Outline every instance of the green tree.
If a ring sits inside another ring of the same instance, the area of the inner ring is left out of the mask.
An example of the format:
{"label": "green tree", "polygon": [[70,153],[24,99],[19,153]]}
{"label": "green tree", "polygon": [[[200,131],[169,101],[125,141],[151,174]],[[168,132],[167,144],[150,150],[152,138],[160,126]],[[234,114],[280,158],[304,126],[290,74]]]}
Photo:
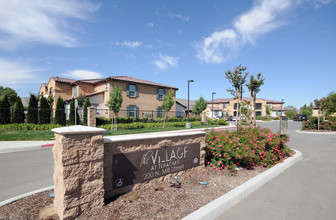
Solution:
{"label": "green tree", "polygon": [[329,93],[327,98],[328,102],[327,113],[330,114],[335,113],[336,111],[336,94],[334,91]]}
{"label": "green tree", "polygon": [[111,130],[117,131],[117,120],[118,114],[120,110],[123,101],[122,94],[122,88],[114,87],[111,93],[110,94],[110,98],[108,102],[108,106],[110,110],[114,113],[114,116],[112,116],[111,126]]}
{"label": "green tree", "polygon": [[76,118],[76,124],[79,124],[79,117],[77,109],[75,109],[75,100],[73,97],[72,100],[70,104],[70,106],[69,119],[68,124],[73,125],[75,124],[75,116]]}
{"label": "green tree", "polygon": [[22,101],[20,97],[18,97],[14,106],[13,121],[13,123],[24,123],[25,116],[24,111],[24,107],[22,103]]}
{"label": "green tree", "polygon": [[29,104],[28,109],[27,122],[30,123],[37,124],[38,122],[38,97],[36,95],[32,94],[30,94]]}
{"label": "green tree", "polygon": [[246,85],[249,90],[250,94],[250,109],[254,110],[252,111],[253,113],[251,119],[253,118],[253,125],[256,126],[256,106],[255,108],[256,102],[256,94],[260,92],[260,87],[265,84],[264,83],[265,79],[263,75],[262,77],[262,73],[258,73],[256,78],[252,75],[251,74],[250,79],[249,84]]}
{"label": "green tree", "polygon": [[44,97],[42,96],[40,99],[40,104],[38,116],[39,116],[38,118],[39,124],[49,124],[50,122],[50,108],[48,102],[48,100]]}
{"label": "green tree", "polygon": [[271,110],[269,105],[266,105],[266,115],[269,116],[271,115]]}
{"label": "green tree", "polygon": [[17,94],[16,91],[8,87],[4,88],[5,87],[0,86],[0,99],[2,99],[7,95],[9,100],[10,106],[13,106],[15,103],[17,98]]}
{"label": "green tree", "polygon": [[0,123],[3,124],[9,124],[11,122],[10,105],[9,100],[7,95],[6,94],[1,102],[0,109]]}
{"label": "green tree", "polygon": [[301,107],[299,113],[302,114],[306,114],[309,118],[312,114],[312,106],[310,105],[307,106],[305,103],[304,106]]}
{"label": "green tree", "polygon": [[87,122],[87,108],[91,106],[91,103],[89,98],[86,98],[85,105],[84,103],[83,118],[83,123],[86,127],[88,123]]}
{"label": "green tree", "polygon": [[193,110],[194,113],[198,115],[200,114],[206,109],[207,105],[207,101],[201,96],[198,100],[196,100]]}
{"label": "green tree", "polygon": [[54,99],[52,95],[49,95],[47,99],[48,104],[50,109],[50,116],[51,114],[50,118],[51,117],[50,121],[52,124],[53,120],[54,114],[53,110],[54,111],[53,107]]}
{"label": "green tree", "polygon": [[285,114],[289,119],[293,119],[294,117],[297,113],[297,109],[293,106],[286,106],[285,109]]}
{"label": "green tree", "polygon": [[64,125],[65,127],[66,123],[66,117],[64,103],[63,99],[59,96],[57,100],[56,106],[55,119],[55,123],[57,124]]}
{"label": "green tree", "polygon": [[320,117],[322,105],[321,107],[321,101],[317,99],[314,100],[315,105],[318,109],[318,130],[320,130]]}
{"label": "green tree", "polygon": [[175,100],[174,102],[174,90],[170,89],[167,94],[164,98],[163,102],[161,106],[165,111],[164,112],[165,115],[164,120],[163,127],[165,127],[165,124],[167,120],[168,114],[168,113],[171,109],[174,104]]}
{"label": "green tree", "polygon": [[[234,71],[228,70],[225,72],[226,77],[233,87],[233,89],[228,89],[227,91],[231,93],[235,98],[239,99],[238,103],[239,109],[239,111],[237,115],[236,113],[236,125],[238,125],[238,115],[241,117],[241,104],[242,100],[243,86],[246,82],[246,79],[248,75],[249,74],[244,71],[246,71],[246,67],[242,67],[240,64],[238,67],[235,67]],[[239,125],[241,125],[241,120],[239,120]]]}

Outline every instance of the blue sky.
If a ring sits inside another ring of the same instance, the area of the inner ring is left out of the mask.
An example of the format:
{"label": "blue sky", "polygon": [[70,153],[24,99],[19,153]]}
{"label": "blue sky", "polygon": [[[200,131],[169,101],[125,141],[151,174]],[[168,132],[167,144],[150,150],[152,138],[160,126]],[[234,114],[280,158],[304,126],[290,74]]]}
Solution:
{"label": "blue sky", "polygon": [[79,79],[84,78],[99,78],[117,75],[126,75],[178,87],[177,98],[187,98],[187,81],[192,78],[195,82],[190,85],[190,99],[197,99],[201,96],[211,101],[211,92],[216,92],[215,98],[226,98],[231,97],[226,90],[231,86],[225,77],[225,71],[241,64],[252,74],[262,73],[267,78],[257,97],[278,100],[285,99],[286,104],[299,107],[336,90],[336,74],[334,66],[336,62],[336,3],[332,0],[258,0],[252,1],[216,0],[206,1],[187,0],[183,1],[173,0],[120,1],[38,0],[34,1],[16,0],[8,1],[0,0],[0,85],[14,88],[21,97],[28,97],[30,92],[37,93],[41,84],[48,81],[51,76]]}

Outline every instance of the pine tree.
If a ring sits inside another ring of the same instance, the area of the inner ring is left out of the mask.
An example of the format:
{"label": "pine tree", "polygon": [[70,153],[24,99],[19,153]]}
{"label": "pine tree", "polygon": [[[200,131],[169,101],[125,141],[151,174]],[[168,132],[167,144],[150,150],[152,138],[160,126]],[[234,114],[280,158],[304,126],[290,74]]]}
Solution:
{"label": "pine tree", "polygon": [[6,94],[1,102],[0,109],[0,123],[3,124],[9,124],[11,122],[10,105],[9,100],[7,95]]}
{"label": "pine tree", "polygon": [[22,101],[20,97],[18,97],[15,104],[13,118],[13,123],[24,123],[25,116],[24,111],[24,107],[22,103]]}
{"label": "pine tree", "polygon": [[37,124],[38,122],[38,99],[36,95],[32,94],[30,94],[30,96],[28,110],[27,122],[30,123]]}
{"label": "pine tree", "polygon": [[49,124],[50,122],[50,111],[48,101],[45,97],[42,96],[40,100],[40,106],[38,116],[39,114],[38,120],[39,118],[39,124]]}
{"label": "pine tree", "polygon": [[74,125],[75,123],[75,113],[76,113],[77,124],[79,124],[79,117],[77,109],[76,110],[75,112],[75,108],[75,99],[73,98],[70,104],[70,108],[69,119],[68,123],[71,125]]}
{"label": "pine tree", "polygon": [[55,123],[58,124],[62,125],[66,125],[66,117],[64,103],[63,99],[60,97],[58,97],[56,105],[55,119]]}
{"label": "pine tree", "polygon": [[4,124],[4,115],[3,106],[3,102],[0,98],[0,124]]}
{"label": "pine tree", "polygon": [[83,118],[83,123],[86,127],[88,123],[87,122],[87,108],[91,106],[91,103],[89,98],[86,98],[85,105],[84,103]]}

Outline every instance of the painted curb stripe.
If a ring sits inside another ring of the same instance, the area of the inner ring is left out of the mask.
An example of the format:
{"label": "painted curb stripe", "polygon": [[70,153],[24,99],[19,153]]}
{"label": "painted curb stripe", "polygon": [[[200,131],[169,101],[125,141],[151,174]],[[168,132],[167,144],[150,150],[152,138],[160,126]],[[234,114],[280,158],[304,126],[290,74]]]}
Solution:
{"label": "painted curb stripe", "polygon": [[50,147],[52,147],[54,146],[54,144],[45,144],[40,146],[43,148]]}

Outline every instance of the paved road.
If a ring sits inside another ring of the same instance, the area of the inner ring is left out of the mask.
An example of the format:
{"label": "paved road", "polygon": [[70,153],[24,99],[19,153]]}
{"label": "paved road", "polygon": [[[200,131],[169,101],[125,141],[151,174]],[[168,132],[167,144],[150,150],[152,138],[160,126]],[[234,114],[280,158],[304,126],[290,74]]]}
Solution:
{"label": "paved road", "polygon": [[[277,219],[336,219],[336,145],[336,134],[301,134],[294,131],[299,128],[301,123],[297,122],[289,122],[289,128],[291,139],[289,146],[303,152],[303,160],[298,163],[266,185],[223,215],[220,219],[226,220],[227,219],[256,219],[260,220]],[[269,127],[275,131],[278,130],[278,123],[273,122],[271,123],[264,123],[263,126]]]}
{"label": "paved road", "polygon": [[11,153],[4,153],[0,154],[0,202],[18,195],[42,188],[53,185],[53,158],[51,148],[44,149],[34,150],[15,152]]}

